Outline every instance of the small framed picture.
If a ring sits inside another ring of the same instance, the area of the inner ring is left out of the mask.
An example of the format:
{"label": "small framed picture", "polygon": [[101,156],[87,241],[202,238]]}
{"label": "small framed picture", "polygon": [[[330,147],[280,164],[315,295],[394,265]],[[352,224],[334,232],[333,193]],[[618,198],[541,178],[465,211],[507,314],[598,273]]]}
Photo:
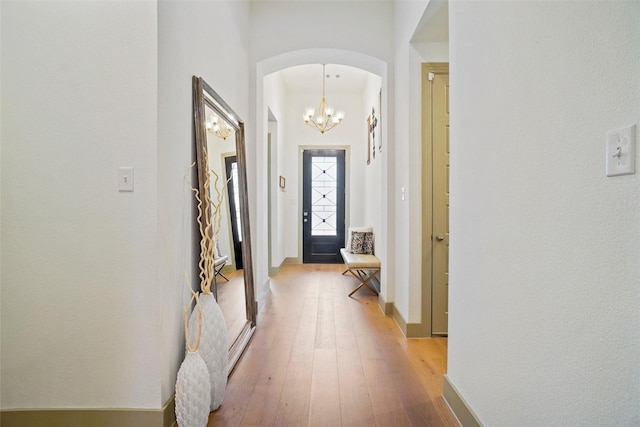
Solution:
{"label": "small framed picture", "polygon": [[281,189],[285,189],[286,185],[286,181],[285,177],[281,176],[279,176],[279,186]]}

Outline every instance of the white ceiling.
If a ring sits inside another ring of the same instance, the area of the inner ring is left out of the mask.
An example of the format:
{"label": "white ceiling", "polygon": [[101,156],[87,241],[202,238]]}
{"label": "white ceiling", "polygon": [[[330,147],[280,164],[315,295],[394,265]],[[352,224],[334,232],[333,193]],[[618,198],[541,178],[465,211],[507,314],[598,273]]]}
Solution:
{"label": "white ceiling", "polygon": [[[351,92],[360,93],[364,90],[365,84],[370,73],[361,69],[339,64],[326,64],[326,92]],[[308,64],[287,68],[280,71],[283,82],[287,91],[296,92],[321,92],[322,88],[322,64]]]}
{"label": "white ceiling", "polygon": [[[448,0],[431,0],[428,5],[412,37],[412,42],[448,42]],[[364,89],[368,77],[370,73],[364,70],[340,64],[326,64],[326,92],[346,92],[361,93]],[[287,91],[292,92],[320,92],[322,88],[322,64],[308,64],[288,68],[280,71],[283,82]]]}

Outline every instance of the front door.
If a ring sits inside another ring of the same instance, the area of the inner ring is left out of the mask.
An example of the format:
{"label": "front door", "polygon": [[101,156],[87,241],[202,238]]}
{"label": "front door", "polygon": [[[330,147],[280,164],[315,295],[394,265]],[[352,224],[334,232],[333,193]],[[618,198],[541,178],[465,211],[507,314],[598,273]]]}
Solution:
{"label": "front door", "polygon": [[342,259],[339,251],[345,244],[344,218],[345,214],[345,150],[326,150],[303,150],[303,209],[302,213],[303,237],[303,263],[342,263]]}
{"label": "front door", "polygon": [[237,160],[236,156],[230,156],[225,158],[225,163],[228,183],[227,186],[230,214],[232,232],[234,256],[236,267],[238,270],[243,269],[242,244],[242,228],[240,212],[239,191],[239,185],[237,164]]}

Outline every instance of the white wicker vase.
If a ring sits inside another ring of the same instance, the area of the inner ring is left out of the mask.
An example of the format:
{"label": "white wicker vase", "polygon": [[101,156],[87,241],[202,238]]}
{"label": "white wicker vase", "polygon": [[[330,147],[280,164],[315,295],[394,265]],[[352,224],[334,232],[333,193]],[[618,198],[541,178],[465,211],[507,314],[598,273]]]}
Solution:
{"label": "white wicker vase", "polygon": [[[200,298],[200,304],[202,311],[202,333],[200,342],[199,351],[208,369],[211,390],[210,393],[211,399],[210,410],[213,411],[219,408],[223,401],[227,382],[228,354],[228,346],[227,329],[223,314],[217,302],[212,294],[206,295],[201,293]],[[197,324],[198,314],[197,309],[193,309],[188,323],[189,327],[190,342],[195,342],[197,335]]]}
{"label": "white wicker vase", "polygon": [[175,398],[175,410],[177,422],[180,427],[205,427],[208,421],[210,400],[210,384],[208,370],[204,361],[198,351],[194,352],[187,352],[186,356],[179,369],[177,376]]}

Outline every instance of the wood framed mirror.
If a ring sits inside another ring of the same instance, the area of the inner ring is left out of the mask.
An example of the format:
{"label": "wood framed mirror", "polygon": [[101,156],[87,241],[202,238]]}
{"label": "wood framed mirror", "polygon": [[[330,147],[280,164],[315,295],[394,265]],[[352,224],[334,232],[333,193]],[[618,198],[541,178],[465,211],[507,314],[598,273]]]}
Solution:
{"label": "wood framed mirror", "polygon": [[[255,303],[247,187],[244,123],[224,101],[201,77],[192,76],[196,158],[199,190],[201,195],[209,193],[214,207],[204,206],[201,221],[204,229],[217,242],[214,249],[215,271],[213,292],[225,318],[229,341],[229,356],[228,373],[232,370],[255,330],[257,312]],[[207,173],[211,177],[207,186]]]}

